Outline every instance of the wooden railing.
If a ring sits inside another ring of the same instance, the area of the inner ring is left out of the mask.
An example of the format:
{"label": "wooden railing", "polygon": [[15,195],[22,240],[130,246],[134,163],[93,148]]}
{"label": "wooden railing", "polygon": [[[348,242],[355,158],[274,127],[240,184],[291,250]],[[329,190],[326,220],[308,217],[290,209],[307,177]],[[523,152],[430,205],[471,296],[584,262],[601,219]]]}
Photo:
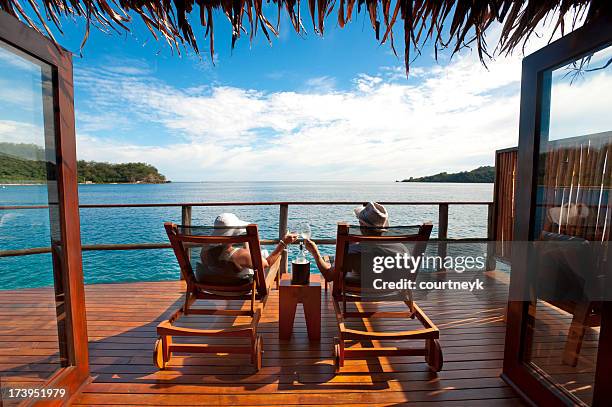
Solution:
{"label": "wooden railing", "polygon": [[[431,202],[421,202],[389,201],[391,202],[379,202],[386,206],[438,206],[438,235],[430,240],[442,243],[438,245],[438,255],[444,258],[447,254],[447,242],[492,242],[494,238],[493,231],[493,202],[473,201]],[[357,201],[292,201],[290,202],[214,202],[192,203],[145,203],[123,204],[81,204],[80,209],[129,208],[142,208],[181,207],[181,221],[183,225],[192,225],[192,207],[251,206],[275,206],[279,208],[278,239],[261,239],[262,245],[275,244],[288,232],[289,206],[340,205],[359,205],[365,203]],[[487,206],[488,215],[487,220],[487,236],[475,238],[456,238],[450,239],[448,235],[449,205],[468,206]],[[172,247],[166,242],[153,243],[98,244],[82,245],[83,251],[168,249]],[[24,249],[0,251],[0,257],[21,256],[48,253],[52,250],[48,247],[37,247]],[[0,210],[27,210],[48,208],[44,205],[23,205],[19,206],[0,206]],[[494,250],[490,248],[490,243],[487,249],[487,269],[494,269]],[[336,243],[336,239],[313,239],[317,244],[326,245],[332,245]],[[286,271],[287,263],[287,256],[285,252],[282,266]]]}

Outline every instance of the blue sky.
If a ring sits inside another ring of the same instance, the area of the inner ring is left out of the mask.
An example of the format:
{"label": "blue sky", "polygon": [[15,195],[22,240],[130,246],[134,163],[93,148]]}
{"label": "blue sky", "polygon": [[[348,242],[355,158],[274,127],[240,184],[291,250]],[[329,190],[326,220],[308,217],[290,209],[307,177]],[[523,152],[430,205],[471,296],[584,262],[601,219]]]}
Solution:
{"label": "blue sky", "polygon": [[[145,27],[136,16],[131,33],[120,35],[113,32],[106,34],[94,29],[80,57],[80,47],[85,24],[65,24],[65,34],[61,39],[62,44],[74,53],[77,118],[82,114],[85,122],[96,113],[95,103],[89,100],[96,88],[84,79],[85,74],[104,76],[108,73],[95,71],[100,68],[123,74],[131,73],[147,76],[170,88],[200,90],[207,95],[217,86],[270,93],[288,91],[312,93],[351,90],[359,73],[378,72],[382,67],[396,69],[399,75],[403,65],[402,55],[396,57],[388,46],[378,44],[364,13],[355,19],[355,23],[341,30],[331,23],[324,37],[316,34],[309,28],[306,34],[296,35],[287,19],[282,19],[278,38],[273,38],[271,45],[261,32],[251,41],[245,34],[231,50],[231,32],[229,23],[220,14],[215,27],[215,64],[211,63],[208,41],[203,41],[203,32],[199,26],[201,52],[199,56],[189,49],[181,49],[181,57],[163,41],[155,41]],[[140,120],[136,123],[129,118],[130,108],[126,106],[127,111],[122,109],[120,122],[128,122],[133,125],[113,134],[95,134],[105,138],[118,138],[125,141],[155,143],[159,145],[173,144],[176,135],[172,131]],[[274,137],[274,131],[265,127],[257,130],[265,144],[265,137]],[[402,52],[401,44],[397,43],[398,51]],[[277,16],[275,9],[270,16]]]}
{"label": "blue sky", "polygon": [[[305,17],[306,35],[298,36],[283,18],[280,35],[269,44],[261,32],[251,44],[245,34],[231,51],[230,25],[220,14],[215,25],[215,65],[211,65],[207,42],[201,40],[202,57],[186,49],[180,57],[164,41],[155,41],[138,18],[134,18],[131,33],[104,33],[93,28],[87,44],[79,56],[84,29],[83,21],[64,21],[64,34],[57,37],[62,45],[74,53],[75,101],[79,159],[115,162],[144,161],[152,164],[174,181],[241,180],[256,178],[263,180],[353,180],[364,179],[386,181],[444,171],[466,170],[494,162],[494,150],[517,144],[521,54],[491,60],[488,71],[479,63],[476,53],[467,50],[449,60],[449,53],[442,53],[438,64],[433,60],[431,47],[427,46],[412,67],[411,77],[404,77],[402,34],[398,27],[396,45],[400,57],[394,55],[389,45],[376,42],[366,14],[360,13],[343,29],[338,28],[333,13],[328,20],[324,38],[314,33]],[[0,114],[0,134],[22,134]],[[489,44],[494,48],[499,27],[492,27]],[[539,49],[547,40],[537,39],[527,49]],[[270,19],[276,21],[276,10]]]}

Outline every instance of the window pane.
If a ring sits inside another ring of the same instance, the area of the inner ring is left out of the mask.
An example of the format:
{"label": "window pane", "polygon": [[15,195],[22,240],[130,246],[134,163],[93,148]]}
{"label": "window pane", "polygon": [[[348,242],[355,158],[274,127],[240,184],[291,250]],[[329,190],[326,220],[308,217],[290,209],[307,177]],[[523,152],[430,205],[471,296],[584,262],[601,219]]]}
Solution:
{"label": "window pane", "polygon": [[525,354],[526,362],[535,365],[557,385],[589,405],[592,399],[601,319],[601,303],[604,293],[600,291],[609,275],[605,253],[610,236],[610,216],[612,212],[611,176],[612,166],[612,116],[609,111],[612,88],[612,46],[545,74],[543,98],[534,231],[535,255],[530,266],[534,297],[529,310]]}
{"label": "window pane", "polygon": [[[64,331],[65,318],[61,260],[61,236],[58,224],[54,118],[53,107],[53,71],[51,67],[32,58],[0,41],[0,377],[3,388],[45,381],[59,368],[68,364]],[[35,209],[16,209],[15,206],[40,206]]]}

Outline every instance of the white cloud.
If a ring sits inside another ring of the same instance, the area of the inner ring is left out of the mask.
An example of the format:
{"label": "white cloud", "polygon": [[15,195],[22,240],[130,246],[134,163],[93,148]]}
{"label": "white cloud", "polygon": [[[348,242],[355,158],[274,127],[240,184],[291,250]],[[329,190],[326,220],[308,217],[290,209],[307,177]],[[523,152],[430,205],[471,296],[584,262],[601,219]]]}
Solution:
{"label": "white cloud", "polygon": [[570,66],[560,68],[554,71],[552,77],[550,119],[550,129],[549,134],[551,139],[558,139],[608,131],[612,130],[612,119],[609,113],[609,98],[612,93],[612,67],[604,70],[596,69],[603,67],[612,57],[612,48],[609,47],[594,54],[587,68],[594,70],[577,76],[574,71],[570,70]]}
{"label": "white cloud", "polygon": [[[19,51],[12,49],[4,49],[0,43],[0,71],[2,74],[0,77],[0,113],[10,113],[18,111],[26,111],[30,114],[40,108],[41,102],[42,83],[41,76],[41,67],[26,59]],[[38,84],[38,88],[33,85]]]}
{"label": "white cloud", "polygon": [[[519,61],[491,63],[489,73],[471,56],[461,56],[445,67],[438,66],[423,71],[420,85],[394,79],[395,72],[360,75],[349,90],[310,89],[303,91],[267,92],[223,86],[184,90],[171,87],[150,77],[113,73],[103,68],[77,73],[77,86],[87,86],[93,95],[89,102],[104,114],[89,113],[76,118],[80,128],[89,132],[105,116],[129,115],[129,120],[153,122],[172,137],[165,147],[130,145],[129,131],[124,133],[124,145],[107,142],[103,137],[80,139],[79,150],[80,158],[119,161],[136,159],[149,161],[174,180],[229,179],[248,179],[255,173],[261,179],[374,179],[387,180],[445,170],[460,170],[492,162],[494,149],[514,145],[517,141]],[[311,85],[330,84],[329,78],[317,78]],[[497,91],[508,86],[513,89],[497,98]]]}
{"label": "white cloud", "polygon": [[42,127],[29,123],[10,120],[0,120],[0,142],[21,143],[35,144],[40,146],[44,146],[44,131]]}
{"label": "white cloud", "polygon": [[310,91],[314,93],[330,93],[334,91],[336,87],[336,82],[335,78],[328,76],[321,76],[317,77],[311,78],[305,81],[305,90]]}
{"label": "white cloud", "polygon": [[14,48],[7,45],[2,44],[0,47],[0,64],[6,68],[7,67],[32,74],[39,74],[41,70],[40,66],[31,61],[33,59],[20,51]]}
{"label": "white cloud", "polygon": [[16,110],[30,112],[40,110],[42,96],[41,95],[41,91],[36,92],[31,86],[30,88],[23,86],[15,86],[14,82],[8,80],[0,79],[0,106],[4,109],[18,111]]}
{"label": "white cloud", "polygon": [[[521,54],[490,60],[487,71],[472,52],[459,55],[446,64],[412,70],[417,80],[406,81],[401,67],[385,67],[378,72],[359,75],[350,89],[338,89],[332,77],[311,78],[304,90],[271,92],[225,86],[209,86],[187,89],[179,89],[139,72],[133,75],[126,69],[101,68],[76,72],[77,85],[88,89],[91,97],[78,106],[88,109],[87,115],[78,116],[79,130],[92,130],[101,117],[127,117],[129,123],[145,123],[160,129],[169,138],[163,146],[148,146],[130,142],[129,128],[113,138],[125,140],[118,144],[99,135],[79,136],[79,158],[114,161],[145,161],[155,165],[172,180],[240,180],[257,178],[263,180],[296,179],[355,179],[388,180],[443,171],[467,170],[479,165],[494,163],[494,150],[518,144],[518,131]],[[543,36],[530,44],[528,50],[544,46],[549,37]],[[585,101],[586,105],[602,102],[596,99]]]}

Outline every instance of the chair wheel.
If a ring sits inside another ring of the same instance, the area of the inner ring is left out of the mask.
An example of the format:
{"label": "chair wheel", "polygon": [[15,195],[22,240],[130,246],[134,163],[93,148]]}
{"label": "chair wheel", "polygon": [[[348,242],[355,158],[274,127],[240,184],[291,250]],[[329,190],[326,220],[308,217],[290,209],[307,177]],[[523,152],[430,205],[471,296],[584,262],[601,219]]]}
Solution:
{"label": "chair wheel", "polygon": [[437,339],[431,339],[426,341],[426,346],[427,350],[426,361],[430,368],[434,372],[438,372],[442,370],[443,364],[443,355],[441,347]]}
{"label": "chair wheel", "polygon": [[256,340],[255,347],[254,362],[255,370],[258,371],[260,370],[262,366],[263,350],[263,338],[259,335]]}
{"label": "chair wheel", "polygon": [[166,366],[166,362],[164,361],[163,354],[163,347],[161,338],[158,338],[155,343],[154,347],[153,358],[153,362],[155,366],[159,369],[163,370]]}
{"label": "chair wheel", "polygon": [[339,339],[336,336],[334,339],[334,370],[337,375],[340,371],[341,365],[340,354],[341,352]]}

